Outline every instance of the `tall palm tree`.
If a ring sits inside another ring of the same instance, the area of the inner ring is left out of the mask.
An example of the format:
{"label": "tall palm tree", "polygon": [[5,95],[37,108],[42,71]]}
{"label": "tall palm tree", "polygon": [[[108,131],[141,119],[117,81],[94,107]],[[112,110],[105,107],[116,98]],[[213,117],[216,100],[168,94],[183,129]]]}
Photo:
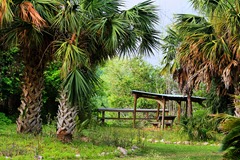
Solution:
{"label": "tall palm tree", "polygon": [[[199,8],[203,7],[203,11],[210,10],[211,12],[206,14],[208,18],[191,15],[178,15],[178,21],[177,26],[179,33],[183,33],[184,37],[183,41],[179,48],[179,58],[181,67],[185,70],[187,77],[187,85],[184,86],[190,88],[196,86],[201,82],[205,82],[210,88],[212,77],[221,79],[220,83],[218,84],[220,93],[225,94],[234,94],[234,90],[239,91],[239,76],[234,76],[239,74],[240,70],[238,48],[239,50],[239,22],[238,18],[239,10],[239,1],[207,1],[193,0],[194,6]],[[208,8],[202,6],[203,2],[209,4]]]}
{"label": "tall palm tree", "polygon": [[[64,84],[61,96],[58,114],[58,129],[57,134],[59,138],[64,141],[71,141],[73,131],[76,122],[74,120],[76,113],[72,116],[66,116],[76,112],[77,108],[74,106],[80,106],[79,110],[82,110],[84,101],[87,101],[93,90],[96,79],[92,73],[88,69],[94,70],[97,64],[101,63],[110,58],[117,56],[124,56],[134,54],[139,54],[143,55],[152,54],[154,48],[158,48],[158,34],[153,25],[159,21],[156,12],[156,8],[149,0],[141,3],[128,10],[122,10],[120,9],[122,5],[119,1],[109,0],[84,0],[80,1],[73,1],[64,3],[62,9],[54,19],[53,28],[59,28],[59,33],[68,33],[66,34],[59,35],[60,41],[58,41],[59,47],[57,52],[60,58],[65,60],[62,69],[62,77],[66,79]],[[78,84],[82,82],[82,86]]]}
{"label": "tall palm tree", "polygon": [[[189,52],[188,47],[189,49],[188,43],[185,42],[186,36],[185,32],[188,33],[188,28],[185,28],[186,24],[196,25],[201,22],[201,18],[196,16],[190,15],[176,15],[177,23],[172,28],[168,28],[167,33],[167,34],[162,40],[161,48],[165,56],[162,62],[165,65],[162,71],[162,73],[169,72],[173,74],[173,78],[177,80],[181,91],[182,92],[187,95],[187,109],[188,109],[187,113],[188,117],[192,116],[192,105],[191,98],[193,89],[193,85],[194,81],[190,81],[190,77],[191,73],[195,73],[192,67],[187,68],[185,63],[186,62],[181,59],[182,57],[178,54],[185,55],[182,53],[188,54]],[[181,49],[180,47],[184,48],[185,50]]]}
{"label": "tall palm tree", "polygon": [[21,104],[19,108],[20,114],[19,118],[17,120],[17,131],[25,133],[30,132],[39,133],[41,130],[41,121],[40,114],[42,103],[43,77],[43,72],[44,68],[49,60],[51,60],[51,52],[47,49],[53,37],[46,32],[51,24],[51,20],[54,16],[57,9],[56,7],[59,2],[55,0],[31,0],[27,1],[21,0],[0,0],[0,22],[1,32],[0,30],[2,44],[6,47],[17,46],[19,47],[22,55],[23,62],[25,67],[23,76],[22,93]]}

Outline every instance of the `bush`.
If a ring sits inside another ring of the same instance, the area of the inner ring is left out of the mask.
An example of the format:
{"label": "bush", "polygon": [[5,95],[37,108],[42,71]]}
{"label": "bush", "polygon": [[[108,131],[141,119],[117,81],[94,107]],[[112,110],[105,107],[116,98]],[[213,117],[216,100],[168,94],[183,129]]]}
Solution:
{"label": "bush", "polygon": [[181,123],[182,128],[183,126],[183,131],[187,133],[189,138],[189,140],[203,141],[210,140],[216,140],[217,126],[217,125],[214,120],[210,117],[208,116],[208,112],[204,110],[200,110],[195,112],[193,117],[189,118],[182,118]]}
{"label": "bush", "polygon": [[222,142],[222,146],[221,149],[222,151],[226,151],[226,153],[224,155],[225,158],[235,160],[235,159],[239,159],[240,151],[240,126],[237,126],[233,128],[225,137]]}
{"label": "bush", "polygon": [[2,126],[11,124],[13,122],[7,117],[6,117],[4,113],[0,112],[0,128]]}
{"label": "bush", "polygon": [[240,151],[240,118],[235,117],[227,114],[219,114],[215,115],[215,119],[218,119],[220,122],[219,129],[223,132],[227,134],[224,138],[222,142],[222,144],[221,151],[225,151],[224,156],[226,158],[230,160],[232,160],[239,159]]}

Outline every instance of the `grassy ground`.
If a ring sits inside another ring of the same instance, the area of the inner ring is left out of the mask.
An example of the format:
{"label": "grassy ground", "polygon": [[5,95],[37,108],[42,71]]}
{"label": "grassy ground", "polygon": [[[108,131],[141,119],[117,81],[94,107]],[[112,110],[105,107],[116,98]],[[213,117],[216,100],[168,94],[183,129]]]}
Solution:
{"label": "grassy ground", "polygon": [[[114,127],[93,127],[87,130],[84,130],[81,134],[75,135],[74,141],[68,144],[64,144],[58,141],[55,136],[55,130],[53,126],[44,126],[42,134],[37,136],[27,134],[17,134],[15,124],[0,129],[0,159],[28,160],[37,159],[42,157],[46,160],[83,159],[127,159],[136,159],[143,160],[147,159],[151,160],[158,159],[167,159],[172,160],[176,159],[181,160],[199,159],[204,160],[221,160],[221,153],[218,152],[220,146],[213,143],[211,144],[203,145],[203,143],[187,141],[187,137],[172,130],[167,131],[163,131],[148,129],[138,129]],[[127,155],[124,155],[117,147],[121,147],[127,150]]]}

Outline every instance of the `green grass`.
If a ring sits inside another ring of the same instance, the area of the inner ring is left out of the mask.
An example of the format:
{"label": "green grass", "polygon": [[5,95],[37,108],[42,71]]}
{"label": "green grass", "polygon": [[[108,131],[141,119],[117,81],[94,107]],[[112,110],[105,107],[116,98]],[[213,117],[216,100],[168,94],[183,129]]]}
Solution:
{"label": "green grass", "polygon": [[[166,131],[137,129],[114,127],[102,127],[96,126],[84,131],[81,135],[76,135],[72,143],[64,144],[58,141],[55,136],[55,130],[53,126],[44,126],[42,134],[37,136],[29,134],[16,134],[16,125],[12,124],[0,130],[0,159],[5,159],[10,158],[18,160],[33,160],[37,155],[41,155],[45,160],[84,159],[104,159],[102,160],[111,159],[137,159],[142,160],[149,159],[167,159],[172,160],[176,159],[181,160],[197,159],[216,160],[221,159],[221,153],[218,152],[220,146],[202,145],[165,144],[160,140],[168,141],[171,143],[179,141],[185,141],[187,140],[186,136],[180,134],[173,130]],[[126,148],[129,151],[127,156],[122,155],[117,148],[118,146]],[[133,151],[132,152],[131,147],[136,146],[139,148]],[[86,138],[83,142],[82,135]],[[196,144],[197,142],[192,143]]]}
{"label": "green grass", "polygon": [[146,159],[163,159],[176,160],[218,160],[222,159],[221,157],[221,153],[218,152],[219,147],[215,146],[198,146],[186,145],[166,144],[160,143],[156,143],[154,144],[150,144],[146,145],[145,149],[139,153],[139,157],[136,159],[141,159],[139,160]]}

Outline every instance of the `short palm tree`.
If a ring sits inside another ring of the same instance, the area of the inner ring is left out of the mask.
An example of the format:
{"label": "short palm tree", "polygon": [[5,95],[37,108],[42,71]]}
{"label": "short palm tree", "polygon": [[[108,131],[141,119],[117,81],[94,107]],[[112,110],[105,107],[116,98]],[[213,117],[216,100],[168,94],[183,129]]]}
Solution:
{"label": "short palm tree", "polygon": [[[123,56],[130,55],[135,53],[143,55],[152,54],[154,48],[158,48],[158,33],[154,28],[154,24],[158,22],[158,18],[156,12],[156,7],[152,5],[152,1],[146,1],[135,6],[128,10],[120,10],[121,5],[120,2],[112,0],[84,0],[80,1],[73,1],[64,3],[61,12],[54,18],[53,28],[59,28],[59,33],[67,33],[65,34],[59,35],[59,41],[55,42],[58,47],[57,54],[59,58],[64,60],[62,71],[62,76],[65,80],[61,94],[58,116],[58,127],[57,134],[59,138],[64,141],[70,141],[71,139],[75,124],[76,109],[82,110],[84,102],[88,100],[94,90],[94,85],[97,81],[92,72],[98,64],[103,62],[108,59],[117,56]],[[80,108],[74,107],[79,106]]]}

